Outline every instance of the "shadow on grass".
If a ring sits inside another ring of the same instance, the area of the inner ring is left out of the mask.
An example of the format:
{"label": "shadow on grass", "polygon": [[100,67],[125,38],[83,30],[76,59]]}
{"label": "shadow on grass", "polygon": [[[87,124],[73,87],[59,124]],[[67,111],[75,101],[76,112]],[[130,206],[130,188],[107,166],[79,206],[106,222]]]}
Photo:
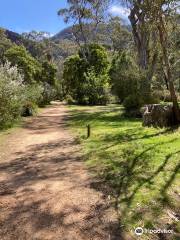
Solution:
{"label": "shadow on grass", "polygon": [[[82,122],[83,121],[84,123],[94,121],[110,123],[116,123],[119,127],[120,123],[129,122],[135,122],[140,121],[139,119],[135,119],[129,118],[122,116],[121,112],[119,108],[116,108],[116,109],[109,111],[100,111],[96,110],[94,113],[94,111],[86,110],[81,110],[81,112],[77,110],[71,110],[71,115],[69,116],[69,120],[72,120],[78,124],[78,122]],[[106,114],[111,112],[114,113],[116,113],[114,116],[114,114],[111,116]]]}
{"label": "shadow on grass", "polygon": [[[92,170],[99,173],[102,183],[92,184],[92,187],[102,191],[107,195],[109,194],[113,195],[115,202],[115,207],[120,214],[119,217],[122,222],[138,222],[138,220],[148,220],[144,223],[154,228],[155,227],[154,223],[158,221],[158,218],[166,208],[173,209],[176,213],[177,209],[172,200],[175,195],[172,194],[170,199],[168,192],[172,185],[179,171],[180,165],[177,161],[171,163],[175,155],[180,154],[180,148],[175,150],[170,153],[164,153],[160,160],[153,166],[154,158],[161,148],[166,149],[166,145],[175,143],[178,139],[170,136],[174,131],[176,129],[165,129],[154,131],[149,131],[139,125],[140,121],[139,119],[130,119],[121,115],[120,109],[116,109],[112,115],[110,111],[96,111],[94,112],[73,110],[71,119],[75,126],[82,126],[89,122],[105,129],[104,126],[111,126],[113,131],[101,133],[101,137],[97,139],[89,140],[92,145],[84,159],[96,159],[94,162],[90,163]],[[141,146],[142,151],[137,151],[138,146],[135,143],[140,140],[141,145],[146,139],[152,143],[149,145]],[[124,145],[120,154],[113,152],[118,150],[112,149],[112,153],[110,148],[115,147],[120,144]],[[143,193],[146,199],[146,193],[150,195],[147,201],[148,205],[144,204],[143,207]],[[168,239],[164,235],[158,237],[161,239]],[[136,207],[134,203],[140,203],[141,207]],[[165,140],[160,138],[164,136],[168,138]],[[126,146],[126,142],[131,143],[129,149],[129,145]],[[141,194],[141,198],[137,195]]]}
{"label": "shadow on grass", "polygon": [[[176,139],[163,143],[157,144],[143,150],[139,155],[135,155],[135,149],[125,149],[122,156],[122,160],[117,161],[115,160],[108,160],[108,164],[104,167],[100,176],[103,182],[101,190],[107,194],[111,194],[114,199],[115,208],[119,214],[119,219],[126,224],[127,223],[133,224],[134,222],[138,222],[139,220],[143,220],[147,228],[149,223],[151,229],[157,227],[157,220],[162,213],[162,208],[164,209],[168,208],[177,213],[176,205],[173,204],[172,198],[174,197],[173,194],[169,197],[168,190],[172,185],[176,177],[179,172],[180,167],[180,163],[174,164],[170,172],[162,182],[156,178],[163,178],[163,176],[167,171],[167,167],[175,154],[180,154],[180,150],[167,155],[159,166],[154,169],[153,170],[150,163],[153,157],[149,152],[153,153],[152,152],[156,150],[156,148],[169,143],[173,143]],[[150,196],[152,203],[152,207],[149,201],[148,206],[141,204],[141,199],[138,200],[136,199],[139,193],[143,195],[143,191],[146,196],[147,192],[151,193],[151,189],[153,191],[157,188],[159,193],[154,196],[155,197]],[[168,226],[168,228],[176,230],[176,224],[172,223],[174,224]],[[107,158],[106,153],[101,153],[100,159]],[[172,239],[165,236],[160,235],[159,238],[162,239]],[[141,205],[141,207],[137,207],[133,202],[135,198],[135,202]],[[133,212],[130,217],[129,213]],[[97,187],[99,190],[99,183]],[[107,185],[108,187],[104,187]]]}

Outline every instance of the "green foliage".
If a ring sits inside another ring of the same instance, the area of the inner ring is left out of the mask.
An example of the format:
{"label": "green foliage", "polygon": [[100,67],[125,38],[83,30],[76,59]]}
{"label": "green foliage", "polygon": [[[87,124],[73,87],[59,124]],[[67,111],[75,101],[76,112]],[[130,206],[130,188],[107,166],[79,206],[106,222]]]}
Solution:
{"label": "green foliage", "polygon": [[65,60],[64,65],[63,76],[65,88],[65,90],[67,94],[71,94],[75,99],[78,98],[79,92],[80,91],[81,91],[80,85],[81,85],[80,79],[82,78],[82,74],[81,76],[79,69],[81,68],[81,62],[82,62],[79,56],[80,55],[73,55]]}
{"label": "green foliage", "polygon": [[133,110],[140,109],[143,105],[144,102],[143,101],[142,97],[138,95],[134,95],[136,94],[132,95],[129,95],[128,98],[127,96],[123,102],[123,106],[124,106],[127,112]]}
{"label": "green foliage", "polygon": [[81,48],[78,55],[72,56],[65,60],[64,67],[64,72],[63,74],[64,82],[67,94],[71,96],[77,103],[82,104],[88,104],[92,105],[99,104],[103,104],[107,103],[108,97],[107,98],[108,80],[108,73],[107,75],[109,65],[106,51],[103,47],[96,44],[92,44],[85,47],[85,46]]}
{"label": "green foliage", "polygon": [[91,45],[81,47],[79,51],[80,60],[81,58],[82,60],[84,65],[83,67],[85,68],[85,72],[91,68],[93,68],[96,75],[105,74],[107,73],[109,63],[108,60],[108,56],[106,51],[104,47],[100,45],[96,44],[89,44]]}
{"label": "green foliage", "polygon": [[8,39],[7,38],[5,34],[5,30],[4,30],[0,28],[0,61],[2,61],[4,57],[4,54],[6,50],[13,46],[12,42]]}
{"label": "green foliage", "polygon": [[52,86],[55,86],[56,82],[56,74],[57,70],[55,65],[47,61],[46,61],[42,63],[41,81],[44,82],[45,82]]}
{"label": "green foliage", "polygon": [[90,69],[89,69],[87,73],[85,73],[85,78],[84,91],[86,94],[84,101],[87,104],[96,105],[100,104],[101,105],[105,105],[109,101],[108,88],[109,87],[108,82],[109,78],[107,74],[100,74],[100,75],[95,72],[94,68]]}
{"label": "green foliage", "polygon": [[121,51],[125,49],[131,48],[132,43],[132,39],[131,32],[123,26],[122,27],[122,22],[121,18],[117,17],[111,17],[107,25],[108,31],[107,36],[110,40],[112,43],[112,49],[115,51]]}
{"label": "green foliage", "polygon": [[127,52],[123,52],[118,54],[117,54],[112,61],[112,64],[110,70],[110,76],[112,89],[113,93],[119,97],[121,103],[122,102],[123,102],[125,98],[129,96],[129,95],[136,94],[140,89],[140,76],[138,68],[133,59]]}
{"label": "green foliage", "polygon": [[41,66],[39,62],[28,53],[26,49],[22,46],[18,46],[16,45],[12,47],[5,52],[5,56],[8,60],[13,66],[17,65],[20,72],[24,77],[24,82],[27,83],[33,83],[36,81],[38,81],[41,73]]}
{"label": "green foliage", "polygon": [[45,60],[42,64],[30,55],[24,47],[20,46],[13,46],[13,47],[7,50],[5,54],[6,58],[10,61],[13,66],[17,65],[18,69],[18,70],[24,77],[24,83],[29,86],[28,87],[26,93],[26,97],[28,97],[29,101],[33,103],[39,103],[40,105],[44,105],[50,103],[50,102],[55,96],[56,74],[57,71],[55,65]]}
{"label": "green foliage", "polygon": [[0,65],[0,129],[5,128],[11,126],[11,125],[15,120],[19,118],[21,111],[22,103],[24,100],[24,90],[25,86],[23,84],[23,80],[22,76],[18,73],[18,69],[15,67],[10,67],[10,63],[6,63],[5,65]]}
{"label": "green foliage", "polygon": [[43,88],[38,84],[23,84],[24,80],[17,67],[11,67],[9,62],[8,62],[3,65],[0,65],[0,129],[9,127],[17,120],[18,120],[21,115],[26,116],[32,115],[36,111],[37,105],[41,100],[42,102],[42,96]]}

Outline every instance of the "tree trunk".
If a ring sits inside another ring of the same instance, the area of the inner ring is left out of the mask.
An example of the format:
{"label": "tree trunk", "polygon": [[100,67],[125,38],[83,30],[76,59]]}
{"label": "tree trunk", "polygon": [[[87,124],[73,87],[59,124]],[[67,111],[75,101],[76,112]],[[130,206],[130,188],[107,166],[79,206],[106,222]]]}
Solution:
{"label": "tree trunk", "polygon": [[145,16],[142,12],[139,5],[134,5],[134,6],[131,10],[129,17],[129,19],[131,23],[133,36],[138,55],[138,64],[141,72],[147,73],[147,77],[146,82],[143,83],[143,89],[144,95],[145,97],[150,95],[151,89],[151,82],[154,71],[154,67],[153,62],[150,70],[149,68],[149,43],[150,35],[149,31],[146,30]]}
{"label": "tree trunk", "polygon": [[[138,6],[134,6],[133,10],[132,8],[129,17],[130,23],[131,21],[132,31],[133,35],[135,44],[138,52],[138,59],[139,65],[142,70],[146,70],[148,66],[148,51],[149,35],[148,33],[144,31],[144,20],[141,15],[141,17],[140,18],[142,19],[137,19],[137,15],[138,17],[140,14],[139,15],[140,10]],[[142,29],[143,27],[143,31]]]}
{"label": "tree trunk", "polygon": [[167,36],[165,27],[162,15],[161,15],[159,19],[158,31],[159,31],[160,42],[163,54],[163,57],[166,69],[167,77],[169,88],[170,93],[173,104],[173,108],[174,114],[176,119],[175,119],[177,123],[180,123],[180,112],[177,98],[171,73],[170,65],[168,57],[168,53],[167,48],[168,48],[167,43]]}

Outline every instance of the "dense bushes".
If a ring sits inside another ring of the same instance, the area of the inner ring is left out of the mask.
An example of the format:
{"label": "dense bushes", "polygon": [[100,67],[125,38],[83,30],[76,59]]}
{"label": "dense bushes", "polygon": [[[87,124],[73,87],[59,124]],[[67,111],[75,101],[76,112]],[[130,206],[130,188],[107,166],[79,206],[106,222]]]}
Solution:
{"label": "dense bushes", "polygon": [[25,85],[24,96],[24,102],[22,102],[23,105],[21,113],[22,116],[30,116],[34,115],[37,111],[37,105],[39,105],[43,98],[42,94],[43,92],[43,87],[40,85],[36,83],[35,84],[31,84]]}
{"label": "dense bushes", "polygon": [[68,99],[72,98],[76,103],[81,104],[87,104],[91,105],[106,104],[108,101],[108,66],[109,66],[108,62],[107,53],[103,47],[96,44],[90,44],[92,45],[82,47],[79,51],[78,55],[70,56],[72,57],[67,58],[64,64],[64,70],[63,75],[66,92]]}
{"label": "dense bushes", "polygon": [[38,105],[43,105],[48,104],[56,97],[57,93],[56,87],[57,83],[56,74],[57,71],[55,66],[52,62],[45,60],[42,62],[36,59],[22,46],[18,46],[15,44],[11,44],[4,48],[1,55],[0,76],[0,128],[4,128],[8,127],[13,124],[13,122],[21,116],[28,116],[33,115],[36,111]]}
{"label": "dense bushes", "polygon": [[27,116],[32,115],[36,110],[38,104],[47,103],[52,99],[52,91],[51,86],[47,83],[40,83],[28,84],[24,82],[23,75],[19,73],[19,69],[15,66],[10,66],[12,65],[8,62],[3,65],[0,65],[0,129],[9,127],[21,116]]}
{"label": "dense bushes", "polygon": [[110,79],[112,88],[112,92],[118,97],[120,102],[124,105],[126,112],[129,116],[140,116],[140,108],[145,104],[159,103],[159,99],[157,95],[151,92],[150,84],[147,81],[147,72],[140,72],[138,67],[135,61],[131,55],[127,52],[122,52],[117,54],[114,58],[110,70]]}
{"label": "dense bushes", "polygon": [[17,67],[10,67],[10,63],[7,63],[3,65],[0,65],[0,128],[9,127],[14,121],[16,119],[20,116],[22,106],[22,102],[24,102],[24,91],[25,87],[23,84],[23,78],[18,72],[18,71]]}
{"label": "dense bushes", "polygon": [[127,111],[135,110],[141,108],[143,104],[143,98],[142,100],[141,96],[137,95],[133,94],[135,95],[130,95],[127,97],[125,99],[123,103],[124,106]]}

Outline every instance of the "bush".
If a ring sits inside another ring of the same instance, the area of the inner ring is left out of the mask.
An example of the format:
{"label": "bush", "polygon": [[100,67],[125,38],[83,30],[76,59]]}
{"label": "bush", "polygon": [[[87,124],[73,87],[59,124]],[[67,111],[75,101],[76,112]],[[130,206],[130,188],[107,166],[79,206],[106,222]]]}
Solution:
{"label": "bush", "polygon": [[43,87],[41,85],[37,84],[33,84],[31,85],[27,85],[25,86],[24,97],[24,102],[21,104],[23,104],[22,111],[21,115],[25,117],[27,116],[31,116],[37,113],[37,107],[42,100]]}
{"label": "bush", "polygon": [[143,106],[144,102],[141,96],[137,95],[130,95],[124,100],[123,105],[125,109],[126,115],[132,117],[140,117],[141,115],[140,108]]}
{"label": "bush", "polygon": [[144,102],[143,101],[143,100],[140,96],[136,95],[130,95],[124,100],[123,104],[126,110],[130,110],[137,109],[141,108]]}
{"label": "bush", "polygon": [[25,98],[24,94],[25,86],[23,83],[23,78],[21,74],[19,74],[17,67],[11,67],[9,62],[8,62],[3,65],[0,65],[0,129],[8,127],[12,125],[14,121],[20,117],[22,107],[22,103],[23,103]]}
{"label": "bush", "polygon": [[45,82],[45,83],[42,84],[42,96],[41,100],[39,104],[41,106],[45,106],[46,104],[50,104],[51,101],[55,99],[56,93],[56,91],[54,87]]}

